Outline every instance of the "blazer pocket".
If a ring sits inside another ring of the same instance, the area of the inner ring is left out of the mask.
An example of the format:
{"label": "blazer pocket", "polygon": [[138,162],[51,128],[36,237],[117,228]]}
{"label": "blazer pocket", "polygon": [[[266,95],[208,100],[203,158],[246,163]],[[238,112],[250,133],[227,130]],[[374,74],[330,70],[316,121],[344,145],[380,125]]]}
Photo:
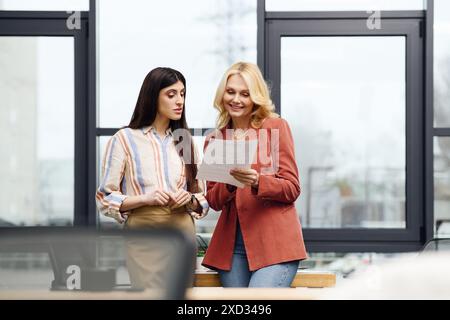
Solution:
{"label": "blazer pocket", "polygon": [[292,208],[295,207],[294,204],[290,203],[292,204],[277,203],[269,200],[265,200],[263,203],[263,207],[272,209],[272,210],[280,212],[278,213],[283,213]]}

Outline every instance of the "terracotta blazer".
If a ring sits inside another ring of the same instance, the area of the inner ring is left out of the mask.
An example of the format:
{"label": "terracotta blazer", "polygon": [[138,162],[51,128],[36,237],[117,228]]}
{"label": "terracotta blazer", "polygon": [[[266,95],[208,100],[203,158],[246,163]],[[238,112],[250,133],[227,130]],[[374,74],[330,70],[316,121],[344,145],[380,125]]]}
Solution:
{"label": "terracotta blazer", "polygon": [[[295,159],[292,133],[287,122],[280,118],[267,118],[258,132],[262,129],[269,129],[266,150],[270,153],[271,138],[270,129],[278,129],[279,139],[278,149],[279,159],[278,171],[267,174],[261,174],[261,170],[268,165],[258,157],[257,163],[253,164],[252,168],[260,172],[259,185],[257,189],[249,187],[239,188],[230,191],[224,183],[208,182],[206,198],[210,207],[217,211],[222,210],[203,262],[204,266],[214,269],[230,270],[235,240],[237,216],[238,217],[245,245],[250,270],[253,271],[266,266],[289,261],[306,259],[307,255],[303,240],[301,225],[294,204],[300,193],[298,170]],[[258,154],[264,142],[262,138],[258,143]],[[205,148],[212,137],[208,136],[205,143]],[[222,129],[223,138],[225,139],[225,129]]]}

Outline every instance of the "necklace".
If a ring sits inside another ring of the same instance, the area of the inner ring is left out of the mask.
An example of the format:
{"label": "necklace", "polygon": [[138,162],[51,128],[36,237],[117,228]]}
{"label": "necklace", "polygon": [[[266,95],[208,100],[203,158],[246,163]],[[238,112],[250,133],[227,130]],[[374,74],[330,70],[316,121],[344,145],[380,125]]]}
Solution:
{"label": "necklace", "polygon": [[244,138],[247,133],[249,129],[248,127],[246,130],[239,129],[235,129],[233,132],[233,135],[234,139],[238,140]]}

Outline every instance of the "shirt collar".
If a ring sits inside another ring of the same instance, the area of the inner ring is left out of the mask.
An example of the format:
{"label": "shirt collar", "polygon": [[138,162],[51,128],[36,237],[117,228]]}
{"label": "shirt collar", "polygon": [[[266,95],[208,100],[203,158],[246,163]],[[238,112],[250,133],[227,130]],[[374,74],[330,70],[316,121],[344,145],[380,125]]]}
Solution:
{"label": "shirt collar", "polygon": [[[150,126],[143,127],[142,130],[144,134],[146,134],[151,131],[156,134],[157,134],[156,129],[155,130],[154,126],[150,125]],[[169,135],[173,136],[172,135],[172,130],[169,126],[168,128],[165,132],[166,136]]]}

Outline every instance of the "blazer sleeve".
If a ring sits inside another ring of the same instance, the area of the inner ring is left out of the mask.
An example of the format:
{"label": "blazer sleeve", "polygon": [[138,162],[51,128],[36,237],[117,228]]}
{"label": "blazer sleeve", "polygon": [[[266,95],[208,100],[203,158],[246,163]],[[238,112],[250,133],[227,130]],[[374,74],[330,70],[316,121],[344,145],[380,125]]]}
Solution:
{"label": "blazer sleeve", "polygon": [[[208,203],[210,208],[214,210],[219,211],[225,206],[225,204],[232,200],[235,196],[236,192],[236,187],[228,185],[223,183],[215,182],[211,182],[207,181],[207,191],[205,197]],[[213,136],[208,136],[205,141],[204,150],[206,149],[212,137]]]}
{"label": "blazer sleeve", "polygon": [[252,193],[256,195],[256,197],[268,200],[272,200],[287,203],[293,203],[297,199],[301,192],[300,187],[298,171],[295,158],[294,145],[292,134],[288,123],[283,119],[279,119],[277,128],[279,129],[279,137],[278,141],[271,141],[276,146],[272,152],[278,152],[278,158],[279,160],[277,172],[273,175],[260,175],[258,187],[257,189],[252,188]]}
{"label": "blazer sleeve", "polygon": [[225,205],[235,197],[236,191],[236,187],[232,186],[228,186],[224,183],[212,182],[208,182],[207,187],[206,200],[208,201],[210,208],[211,208],[217,211],[221,210]]}

